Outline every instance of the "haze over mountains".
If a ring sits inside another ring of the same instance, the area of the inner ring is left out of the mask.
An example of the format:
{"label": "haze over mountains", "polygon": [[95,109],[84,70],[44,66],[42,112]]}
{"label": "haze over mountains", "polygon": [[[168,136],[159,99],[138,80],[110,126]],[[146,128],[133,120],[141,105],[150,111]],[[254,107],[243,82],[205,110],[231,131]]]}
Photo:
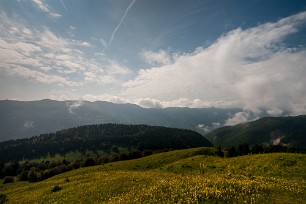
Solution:
{"label": "haze over mountains", "polygon": [[[200,133],[216,145],[220,145],[223,147],[237,146],[245,142],[251,145],[260,144],[264,144],[268,145],[273,144],[273,140],[280,139],[285,145],[289,144],[295,147],[306,147],[304,134],[306,125],[305,117],[263,118],[269,115],[263,111],[260,115],[237,108],[228,109],[206,108],[199,109],[185,108],[145,108],[132,104],[116,104],[109,102],[98,101],[94,102],[82,101],[56,101],[47,99],[39,101],[14,101],[8,100],[0,101],[0,142],[15,139],[27,138],[57,131],[64,129],[85,125],[113,123],[120,124],[140,124],[178,128],[194,130]],[[254,122],[246,123],[253,120]]]}
{"label": "haze over mountains", "polygon": [[57,131],[62,129],[85,125],[106,123],[129,124],[142,124],[189,129],[195,130],[203,134],[216,128],[232,122],[243,115],[242,109],[236,108],[228,109],[206,108],[201,109],[181,108],[164,108],[166,109],[154,108],[149,109],[131,104],[117,104],[99,101],[95,102],[79,101],[55,101],[51,100],[31,101],[17,101],[5,100],[0,102],[0,141],[3,141],[12,139],[25,138],[41,134]]}

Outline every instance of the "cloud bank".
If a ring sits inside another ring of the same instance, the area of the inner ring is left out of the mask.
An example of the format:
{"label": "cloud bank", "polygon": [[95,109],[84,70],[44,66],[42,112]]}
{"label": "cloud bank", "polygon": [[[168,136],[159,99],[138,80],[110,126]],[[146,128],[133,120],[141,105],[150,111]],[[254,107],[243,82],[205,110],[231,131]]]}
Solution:
{"label": "cloud bank", "polygon": [[[298,32],[300,28],[305,27],[306,17],[306,11],[274,22],[270,22],[245,30],[238,28],[222,36],[209,47],[200,47],[192,53],[174,54],[172,63],[165,63],[161,66],[140,70],[137,76],[123,85],[126,90],[123,94],[124,97],[145,98],[151,98],[166,106],[179,105],[185,105],[195,107],[204,107],[208,105],[216,107],[243,107],[258,113],[261,109],[267,109],[269,113],[276,115],[284,110],[288,110],[293,114],[306,113],[306,75],[306,52],[305,47],[293,48],[287,48],[284,43],[285,38]],[[149,59],[163,61],[167,55],[162,50],[157,53],[147,52],[143,55]]]}

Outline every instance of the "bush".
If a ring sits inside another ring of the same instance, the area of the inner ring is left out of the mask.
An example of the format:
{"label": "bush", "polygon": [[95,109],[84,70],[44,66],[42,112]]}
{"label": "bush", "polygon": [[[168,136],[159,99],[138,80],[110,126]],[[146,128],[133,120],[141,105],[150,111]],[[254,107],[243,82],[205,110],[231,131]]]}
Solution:
{"label": "bush", "polygon": [[128,160],[128,155],[125,153],[120,153],[119,158],[120,156],[120,160]]}
{"label": "bush", "polygon": [[20,181],[27,181],[28,179],[28,171],[26,170],[24,171],[22,171],[18,176]]}
{"label": "bush", "polygon": [[120,157],[117,153],[114,153],[110,155],[109,158],[109,162],[112,162],[119,161]]}
{"label": "bush", "polygon": [[83,160],[75,160],[75,161],[70,164],[70,165],[72,168],[73,169],[77,169],[81,167],[82,161]]}
{"label": "bush", "polygon": [[101,157],[103,158],[99,160],[101,160],[100,163],[103,164],[110,162],[109,161],[109,157],[105,156],[106,157]]}
{"label": "bush", "polygon": [[223,158],[224,156],[224,154],[220,146],[219,146],[217,150],[217,154],[216,152],[217,156],[219,156]]}
{"label": "bush", "polygon": [[144,150],[143,152],[143,156],[148,156],[153,154],[153,151],[151,150]]}
{"label": "bush", "polygon": [[55,169],[54,168],[52,169],[47,169],[42,172],[42,175],[43,179],[46,179],[51,177],[55,175],[56,175]]}
{"label": "bush", "polygon": [[142,156],[140,152],[136,150],[137,151],[133,151],[129,152],[128,156],[130,160],[131,159],[137,159],[142,157]]}
{"label": "bush", "polygon": [[210,148],[204,148],[206,147],[202,148],[191,153],[191,156],[205,155],[212,156],[216,155],[216,152],[217,150]]}
{"label": "bush", "polygon": [[86,159],[82,166],[87,167],[96,165],[96,161],[92,158],[90,157]]}
{"label": "bush", "polygon": [[1,193],[0,194],[0,203],[4,203],[8,200],[6,195]]}
{"label": "bush", "polygon": [[234,157],[238,156],[238,154],[235,147],[234,146],[230,148],[227,153],[227,157]]}
{"label": "bush", "polygon": [[54,188],[52,190],[52,192],[57,192],[63,189],[59,186],[58,185],[54,186]]}
{"label": "bush", "polygon": [[42,176],[40,172],[34,167],[31,167],[30,171],[29,171],[27,176],[30,182],[36,182],[42,180]]}
{"label": "bush", "polygon": [[10,183],[14,182],[14,178],[11,176],[6,176],[5,178],[4,176],[3,183],[3,184]]}

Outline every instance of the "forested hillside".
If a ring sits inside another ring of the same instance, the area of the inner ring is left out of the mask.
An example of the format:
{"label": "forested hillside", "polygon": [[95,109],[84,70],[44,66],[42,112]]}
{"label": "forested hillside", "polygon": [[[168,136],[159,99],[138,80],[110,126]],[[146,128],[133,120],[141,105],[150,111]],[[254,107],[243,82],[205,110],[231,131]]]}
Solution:
{"label": "forested hillside", "polygon": [[206,137],[216,145],[220,145],[223,147],[228,147],[237,146],[243,143],[246,143],[252,146],[256,144],[261,145],[279,145],[298,148],[306,148],[306,116],[302,116],[288,117],[272,117],[262,118],[258,120],[251,122],[237,125],[233,126],[224,127],[217,129],[206,135]]}
{"label": "forested hillside", "polygon": [[147,149],[149,150],[178,149],[205,146],[212,146],[212,144],[200,134],[194,131],[181,129],[142,125],[130,125],[108,124],[102,124],[100,125],[90,125],[67,129],[62,130],[57,132],[24,139],[13,140],[2,142],[0,144],[0,162],[17,161],[24,159],[31,159],[43,157],[49,155],[53,155],[57,154],[64,155],[70,152],[79,152],[84,153],[89,150],[94,152],[101,151],[107,152],[116,151],[117,148],[122,147],[129,149],[134,149],[142,151]]}

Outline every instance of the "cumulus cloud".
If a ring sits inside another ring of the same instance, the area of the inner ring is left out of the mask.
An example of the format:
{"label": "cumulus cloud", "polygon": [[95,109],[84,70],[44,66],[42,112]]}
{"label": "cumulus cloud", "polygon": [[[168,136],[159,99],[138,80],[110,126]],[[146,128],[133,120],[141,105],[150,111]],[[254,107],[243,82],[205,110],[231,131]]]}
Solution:
{"label": "cumulus cloud", "polygon": [[[152,98],[157,100],[169,102],[181,99],[188,99],[187,101],[195,101],[199,104],[211,103],[212,106],[216,107],[228,105],[234,107],[243,107],[257,112],[261,109],[278,110],[287,110],[294,114],[306,113],[306,82],[304,78],[306,74],[305,64],[306,54],[305,48],[286,48],[283,43],[286,37],[299,31],[299,28],[305,26],[306,18],[306,11],[295,15],[284,18],[276,22],[270,22],[251,28],[245,30],[238,28],[222,36],[210,46],[205,48],[201,47],[192,53],[177,54],[172,63],[149,69],[141,69],[135,79],[128,81],[123,85],[126,89],[125,96],[137,98]],[[181,103],[189,104],[182,100]]]}

